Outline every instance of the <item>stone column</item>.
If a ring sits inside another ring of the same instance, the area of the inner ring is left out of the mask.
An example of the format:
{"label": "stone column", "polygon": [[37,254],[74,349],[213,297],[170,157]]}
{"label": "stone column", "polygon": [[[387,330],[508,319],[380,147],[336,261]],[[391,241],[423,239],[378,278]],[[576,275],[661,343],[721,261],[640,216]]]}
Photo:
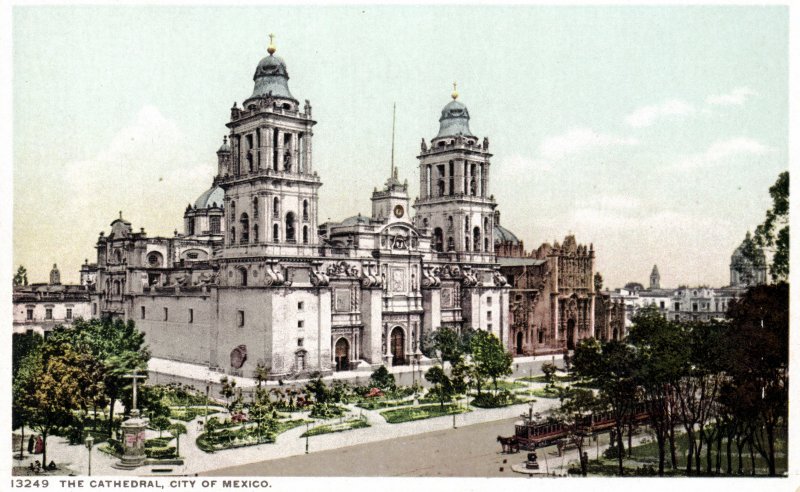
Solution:
{"label": "stone column", "polygon": [[306,153],[304,165],[306,174],[312,174],[312,138],[313,134],[309,131],[304,139],[304,141],[306,148]]}
{"label": "stone column", "polygon": [[277,133],[277,162],[276,160],[278,172],[282,172],[284,169],[283,158],[284,152],[284,148],[283,144],[284,138],[284,132],[279,129],[274,129]]}
{"label": "stone column", "polygon": [[298,133],[291,133],[291,152],[292,172],[299,173],[300,171],[299,146],[299,142]]}
{"label": "stone column", "polygon": [[589,325],[589,337],[595,337],[595,308],[596,294],[590,294],[590,302]]}

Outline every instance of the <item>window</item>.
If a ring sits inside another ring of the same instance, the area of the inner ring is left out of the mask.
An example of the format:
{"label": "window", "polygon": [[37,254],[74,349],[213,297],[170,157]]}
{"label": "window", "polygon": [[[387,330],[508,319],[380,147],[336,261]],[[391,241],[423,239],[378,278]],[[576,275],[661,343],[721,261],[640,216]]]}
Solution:
{"label": "window", "polygon": [[674,318],[676,320],[674,321],[678,321],[680,320],[680,316],[676,314]]}
{"label": "window", "polygon": [[278,197],[274,197],[273,202],[273,217],[277,218],[278,217],[280,216],[279,209],[279,199]]}
{"label": "window", "polygon": [[242,230],[240,236],[240,243],[245,244],[249,243],[249,218],[247,214],[243,213],[240,218],[240,222]]}
{"label": "window", "polygon": [[279,242],[279,226],[277,223],[273,225],[273,242]]}
{"label": "window", "polygon": [[193,323],[193,317],[194,319],[193,313],[193,309],[190,308],[188,311],[188,323]]}
{"label": "window", "polygon": [[492,311],[487,311],[487,320],[491,320],[492,318]]}
{"label": "window", "polygon": [[285,240],[288,242],[295,243],[295,216],[294,212],[288,212],[285,219]]}
{"label": "window", "polygon": [[303,329],[304,327],[304,322],[303,320],[299,320],[298,323],[298,329]]}
{"label": "window", "polygon": [[299,347],[303,347],[303,343],[304,339],[302,338],[298,338],[297,341],[297,346]]}
{"label": "window", "polygon": [[665,303],[666,302],[662,301],[660,303],[660,308],[663,309],[665,308]]}
{"label": "window", "polygon": [[254,224],[253,227],[253,241],[254,243],[258,243],[259,239],[259,229],[258,224]]}
{"label": "window", "polygon": [[33,316],[34,310],[32,309],[27,309],[26,318],[28,320],[33,320]]}
{"label": "window", "polygon": [[188,259],[197,259],[198,257],[198,253],[188,253],[187,256]]}
{"label": "window", "polygon": [[492,330],[492,325],[490,322],[487,326],[487,331],[491,332]]}
{"label": "window", "polygon": [[680,311],[680,304],[681,303],[678,302],[674,303],[674,311]]}
{"label": "window", "polygon": [[491,296],[487,296],[486,301],[488,306],[492,306],[492,298]]}
{"label": "window", "polygon": [[53,320],[53,309],[51,308],[46,308],[46,312],[45,319],[51,320],[52,318]]}
{"label": "window", "polygon": [[541,329],[538,333],[538,343],[541,344],[543,343],[544,339],[544,331],[542,330]]}
{"label": "window", "polygon": [[72,308],[67,308],[66,311],[66,319],[72,319]]}
{"label": "window", "polygon": [[253,214],[254,218],[257,218],[259,214],[258,198],[254,196],[253,201]]}
{"label": "window", "polygon": [[698,305],[697,303],[693,303],[692,308],[693,312],[697,312],[698,310]]}
{"label": "window", "polygon": [[298,302],[297,307],[298,311],[302,311],[304,308],[304,303],[305,302],[302,301]]}
{"label": "window", "polygon": [[218,216],[213,216],[211,217],[210,218],[210,225],[211,231],[209,231],[213,234],[219,234],[221,231],[221,224],[220,217]]}
{"label": "window", "polygon": [[97,305],[98,304],[94,303],[92,305],[92,313],[93,315],[97,315]]}
{"label": "window", "polygon": [[302,236],[303,244],[308,244],[309,241],[308,236],[308,226],[304,226]]}
{"label": "window", "polygon": [[242,310],[238,311],[238,325],[239,327],[243,327],[245,322],[245,315],[244,311],[240,311]]}
{"label": "window", "polygon": [[303,204],[303,214],[302,212],[303,221],[308,221],[309,219],[308,206],[308,201],[304,199]]}
{"label": "window", "polygon": [[141,313],[140,314],[141,319],[145,319],[146,317],[146,310],[145,306],[141,306],[140,309]]}
{"label": "window", "polygon": [[164,321],[168,321],[168,308],[166,307],[163,308],[164,316]]}

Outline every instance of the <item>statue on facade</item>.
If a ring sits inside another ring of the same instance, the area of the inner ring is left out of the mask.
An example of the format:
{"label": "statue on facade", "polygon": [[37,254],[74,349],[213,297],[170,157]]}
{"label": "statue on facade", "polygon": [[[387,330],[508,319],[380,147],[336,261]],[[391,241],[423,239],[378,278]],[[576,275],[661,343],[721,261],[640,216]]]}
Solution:
{"label": "statue on facade", "polygon": [[488,150],[489,148],[489,141],[488,137],[484,137],[483,142],[483,148],[484,150]]}
{"label": "statue on facade", "polygon": [[422,152],[426,152],[428,150],[427,145],[424,138],[422,138],[421,141],[421,150]]}

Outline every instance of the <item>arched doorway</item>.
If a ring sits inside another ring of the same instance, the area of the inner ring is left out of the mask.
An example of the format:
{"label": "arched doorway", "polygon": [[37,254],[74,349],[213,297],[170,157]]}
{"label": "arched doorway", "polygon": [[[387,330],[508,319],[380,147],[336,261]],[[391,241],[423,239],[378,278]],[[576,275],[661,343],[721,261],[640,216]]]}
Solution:
{"label": "arched doorway", "polygon": [[613,340],[618,340],[618,330],[619,329],[615,328],[613,330]]}
{"label": "arched doorway", "polygon": [[516,338],[516,354],[520,356],[523,352],[523,334],[521,331],[517,333]]}
{"label": "arched doorway", "polygon": [[569,319],[567,322],[567,350],[575,350],[575,323],[574,319]]}
{"label": "arched doorway", "polygon": [[341,338],[336,342],[335,349],[335,355],[336,371],[340,371],[349,370],[349,343],[346,338]]}
{"label": "arched doorway", "polygon": [[406,365],[405,354],[405,335],[403,329],[399,326],[394,328],[391,334],[391,352],[393,356],[392,365]]}

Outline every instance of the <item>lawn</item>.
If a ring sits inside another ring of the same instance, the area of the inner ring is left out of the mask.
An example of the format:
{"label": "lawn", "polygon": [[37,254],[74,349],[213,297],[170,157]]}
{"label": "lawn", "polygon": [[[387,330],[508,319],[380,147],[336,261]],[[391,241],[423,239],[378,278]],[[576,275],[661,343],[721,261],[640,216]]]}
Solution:
{"label": "lawn", "polygon": [[414,407],[408,407],[391,410],[387,410],[380,413],[388,423],[398,423],[463,413],[471,411],[463,406],[459,406],[452,404],[447,404],[443,406],[436,404],[432,405],[426,405]]}
{"label": "lawn", "polygon": [[[525,376],[527,377],[518,378],[516,381],[528,382],[545,383],[547,382],[544,375],[538,375],[533,377]],[[555,382],[572,382],[576,379],[570,375],[559,376],[561,375],[554,375],[552,379],[554,383]]]}
{"label": "lawn", "polygon": [[539,398],[546,398],[555,399],[559,398],[559,390],[553,387],[548,388],[537,388],[530,390],[517,393],[517,395],[522,395],[533,396]]}
{"label": "lawn", "polygon": [[[187,408],[183,407],[170,407],[170,418],[185,421],[189,421],[193,420],[199,416],[206,416],[206,411],[205,407],[191,407]],[[220,407],[208,407],[208,414],[222,413],[226,411],[226,410]]]}
{"label": "lawn", "polygon": [[245,427],[236,429],[221,429],[213,433],[213,440],[209,440],[208,433],[201,433],[196,440],[197,446],[204,451],[209,452],[275,442],[276,436],[290,429],[313,422],[309,420],[299,419],[284,421],[279,421],[275,423],[276,426],[274,431],[269,431],[265,425],[262,425],[260,432],[256,425],[250,424]]}
{"label": "lawn", "polygon": [[369,427],[369,425],[365,419],[355,419],[336,424],[329,424],[316,426],[305,432],[300,436],[301,438],[306,437],[312,437],[317,435],[340,432],[355,429]]}

